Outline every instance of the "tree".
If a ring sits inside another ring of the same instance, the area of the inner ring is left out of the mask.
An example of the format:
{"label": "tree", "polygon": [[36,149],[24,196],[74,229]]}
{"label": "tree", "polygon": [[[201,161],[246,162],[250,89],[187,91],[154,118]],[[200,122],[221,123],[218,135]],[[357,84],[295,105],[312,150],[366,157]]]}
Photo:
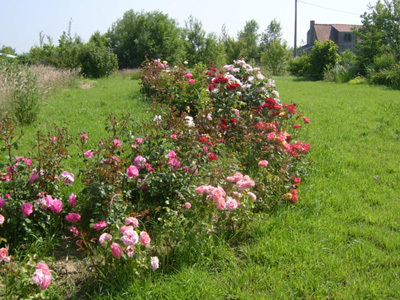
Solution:
{"label": "tree", "polygon": [[144,12],[139,13],[129,10],[123,14],[123,18],[114,23],[107,33],[110,45],[113,51],[118,57],[120,68],[132,68],[139,67],[146,58],[160,58],[169,62],[182,61],[184,57],[183,31],[177,25],[175,20],[168,17],[167,15],[157,11],[144,13]]}
{"label": "tree", "polygon": [[243,49],[245,48],[245,43],[242,39],[237,41],[229,35],[225,25],[222,26],[220,38],[221,42],[224,46],[225,52],[225,60],[230,63],[234,61],[235,60],[244,59],[244,53]]}
{"label": "tree", "polygon": [[282,28],[279,22],[275,19],[270,22],[270,23],[267,28],[261,35],[261,43],[260,43],[263,50],[267,48],[270,44],[272,42],[276,41],[281,42],[282,34]]}
{"label": "tree", "polygon": [[253,19],[254,20],[247,21],[242,32],[241,30],[238,35],[238,39],[243,41],[245,45],[244,54],[246,60],[252,60],[259,61],[259,50],[258,48],[259,36],[258,32],[259,28],[258,22]]}
{"label": "tree", "polygon": [[366,74],[366,68],[373,63],[374,57],[387,53],[392,54],[397,64],[400,60],[400,0],[384,0],[383,2],[379,0],[375,6],[369,6],[370,13],[365,12],[362,16],[362,21],[363,27],[356,32],[360,40],[357,46],[358,54],[358,60],[363,74]]}
{"label": "tree", "polygon": [[225,62],[224,55],[224,45],[220,43],[216,35],[212,33],[206,35],[205,31],[202,27],[202,23],[198,20],[190,16],[188,20],[185,23],[185,35],[186,37],[185,42],[186,58],[191,65],[199,63],[203,63],[207,65],[211,62],[215,62],[217,65],[221,65]]}
{"label": "tree", "polygon": [[17,55],[15,49],[14,49],[9,46],[3,45],[1,49],[0,50],[0,54],[7,54],[15,56]]}
{"label": "tree", "polygon": [[272,71],[272,75],[284,75],[287,69],[290,60],[292,56],[292,52],[287,48],[287,43],[281,44],[280,40],[273,40],[268,44],[268,48],[264,50],[261,54],[261,62],[264,67],[271,71]]}

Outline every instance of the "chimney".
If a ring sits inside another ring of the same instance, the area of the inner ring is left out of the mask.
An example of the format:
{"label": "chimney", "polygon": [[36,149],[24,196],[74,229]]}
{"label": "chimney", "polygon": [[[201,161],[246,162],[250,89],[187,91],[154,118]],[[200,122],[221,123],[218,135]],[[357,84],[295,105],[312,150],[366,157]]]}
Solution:
{"label": "chimney", "polygon": [[314,28],[315,22],[316,21],[312,20],[310,22],[310,29]]}

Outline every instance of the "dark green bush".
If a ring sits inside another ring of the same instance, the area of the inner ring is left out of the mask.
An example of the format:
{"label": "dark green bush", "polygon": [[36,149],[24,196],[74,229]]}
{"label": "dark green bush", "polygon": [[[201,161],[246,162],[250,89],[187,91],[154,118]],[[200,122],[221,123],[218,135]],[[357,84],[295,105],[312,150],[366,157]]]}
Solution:
{"label": "dark green bush", "polygon": [[300,77],[305,76],[306,72],[308,69],[310,65],[310,60],[309,56],[305,55],[303,56],[297,57],[297,58],[290,61],[288,69],[292,76]]}
{"label": "dark green bush", "polygon": [[395,89],[400,89],[400,67],[399,65],[395,65],[390,69],[384,69],[378,72],[371,72],[369,75],[369,80],[373,83],[379,85],[383,85],[391,87]]}
{"label": "dark green bush", "polygon": [[93,78],[97,78],[106,77],[110,75],[118,69],[118,60],[116,54],[112,53],[105,47],[101,47],[97,46],[93,43],[87,43],[82,49],[81,53],[79,57],[81,65],[81,72],[83,76]]}
{"label": "dark green bush", "polygon": [[306,73],[307,77],[309,77],[313,80],[322,80],[324,77],[324,73],[335,67],[339,59],[339,55],[337,53],[338,47],[332,40],[328,40],[322,43],[316,41],[315,44],[310,53],[309,58],[310,65]]}

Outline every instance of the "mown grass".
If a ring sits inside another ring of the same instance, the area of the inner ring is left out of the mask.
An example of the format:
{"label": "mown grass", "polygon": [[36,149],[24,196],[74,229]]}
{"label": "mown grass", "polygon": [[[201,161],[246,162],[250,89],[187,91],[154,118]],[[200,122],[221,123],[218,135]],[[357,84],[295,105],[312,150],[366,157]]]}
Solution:
{"label": "mown grass", "polygon": [[[249,230],[233,241],[217,240],[199,241],[199,247],[203,247],[205,255],[193,258],[192,253],[179,252],[173,259],[183,261],[175,264],[175,268],[162,268],[168,263],[161,260],[161,269],[138,278],[133,274],[121,274],[117,278],[88,284],[84,296],[79,291],[73,296],[97,299],[386,299],[400,299],[400,188],[398,184],[400,175],[400,120],[398,116],[400,109],[400,94],[395,91],[371,86],[300,81],[290,78],[276,78],[277,88],[284,103],[296,102],[298,106],[311,120],[301,139],[311,144],[310,158],[314,161],[309,177],[301,179],[299,203],[280,207],[269,213],[258,217],[249,225]],[[76,89],[63,91],[46,100],[42,108],[42,113],[37,124],[26,129],[23,145],[26,150],[36,130],[50,130],[55,122],[60,126],[67,126],[73,136],[84,130],[92,142],[97,143],[104,133],[104,119],[111,112],[119,113],[132,112],[139,118],[146,118],[148,106],[139,100],[138,84],[127,77],[116,76],[97,81],[91,89]]]}

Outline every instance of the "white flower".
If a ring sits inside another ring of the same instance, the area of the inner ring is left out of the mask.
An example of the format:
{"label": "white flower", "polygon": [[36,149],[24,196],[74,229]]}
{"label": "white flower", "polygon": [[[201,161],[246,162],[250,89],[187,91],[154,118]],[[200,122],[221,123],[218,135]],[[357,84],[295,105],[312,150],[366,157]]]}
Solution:
{"label": "white flower", "polygon": [[223,68],[225,71],[229,71],[233,70],[234,66],[232,65],[224,65]]}
{"label": "white flower", "polygon": [[185,126],[189,128],[191,128],[195,126],[195,123],[193,121],[193,117],[189,116],[186,116],[185,119]]}
{"label": "white flower", "polygon": [[159,268],[159,261],[158,257],[151,257],[151,263],[150,261],[151,267],[154,271],[155,270]]}
{"label": "white flower", "polygon": [[273,90],[275,91],[272,91],[272,93],[275,99],[279,99],[280,97],[279,96],[279,92],[277,90]]}
{"label": "white flower", "polygon": [[265,78],[261,73],[259,73],[256,75],[257,79],[262,80]]}
{"label": "white flower", "polygon": [[158,123],[162,122],[161,121],[161,115],[156,115],[153,120],[153,122]]}
{"label": "white flower", "polygon": [[265,84],[267,88],[268,87],[273,88],[275,87],[275,81],[273,79],[269,79],[268,81],[269,82]]}

